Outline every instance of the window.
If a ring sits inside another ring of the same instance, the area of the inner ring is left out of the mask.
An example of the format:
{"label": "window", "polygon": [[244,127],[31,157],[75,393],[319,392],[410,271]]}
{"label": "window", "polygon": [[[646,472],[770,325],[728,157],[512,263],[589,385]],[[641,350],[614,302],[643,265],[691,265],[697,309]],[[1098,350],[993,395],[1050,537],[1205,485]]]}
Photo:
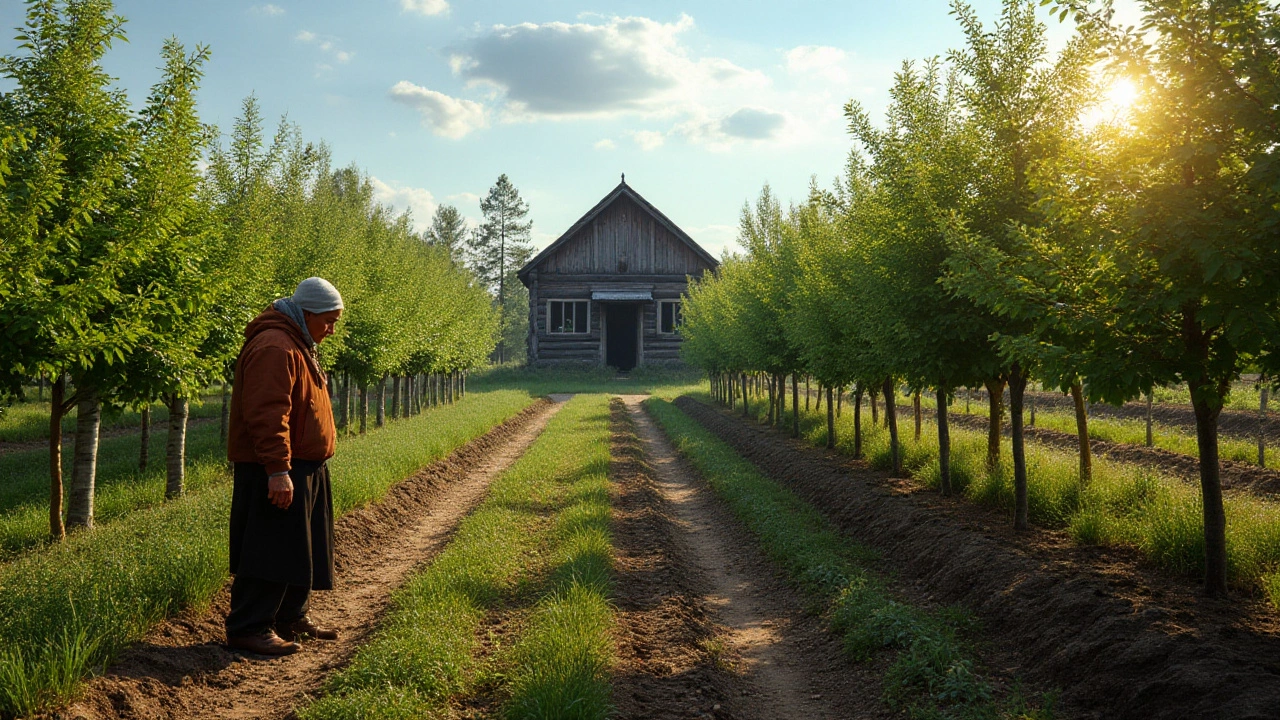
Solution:
{"label": "window", "polygon": [[659,332],[665,334],[672,334],[676,332],[682,321],[681,304],[679,300],[659,301]]}
{"label": "window", "polygon": [[561,300],[548,300],[548,332],[552,334],[589,333],[590,329],[589,301]]}

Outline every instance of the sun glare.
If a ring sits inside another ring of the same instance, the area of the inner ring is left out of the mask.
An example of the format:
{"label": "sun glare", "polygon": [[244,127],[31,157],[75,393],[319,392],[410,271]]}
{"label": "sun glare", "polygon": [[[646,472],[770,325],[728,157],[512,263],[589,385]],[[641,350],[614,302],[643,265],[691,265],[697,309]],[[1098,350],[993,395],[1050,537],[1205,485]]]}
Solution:
{"label": "sun glare", "polygon": [[1110,123],[1123,122],[1128,116],[1139,94],[1138,88],[1133,81],[1127,78],[1121,77],[1111,81],[1102,94],[1100,101],[1086,113],[1084,119],[1086,125],[1091,127],[1104,122]]}

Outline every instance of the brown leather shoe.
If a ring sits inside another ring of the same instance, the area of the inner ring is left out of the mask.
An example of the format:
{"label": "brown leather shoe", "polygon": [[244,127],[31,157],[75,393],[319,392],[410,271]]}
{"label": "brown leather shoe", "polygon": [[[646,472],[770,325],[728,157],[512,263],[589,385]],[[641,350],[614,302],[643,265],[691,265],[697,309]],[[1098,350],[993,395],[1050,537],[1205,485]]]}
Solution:
{"label": "brown leather shoe", "polygon": [[302,647],[298,643],[284,640],[273,631],[269,629],[261,633],[248,635],[230,636],[226,639],[228,648],[269,656],[280,656],[289,655],[299,651]]}
{"label": "brown leather shoe", "polygon": [[295,641],[305,637],[321,640],[331,641],[338,639],[338,633],[330,629],[323,629],[315,625],[309,617],[305,616],[291,623],[279,623],[274,627],[277,634],[286,640]]}

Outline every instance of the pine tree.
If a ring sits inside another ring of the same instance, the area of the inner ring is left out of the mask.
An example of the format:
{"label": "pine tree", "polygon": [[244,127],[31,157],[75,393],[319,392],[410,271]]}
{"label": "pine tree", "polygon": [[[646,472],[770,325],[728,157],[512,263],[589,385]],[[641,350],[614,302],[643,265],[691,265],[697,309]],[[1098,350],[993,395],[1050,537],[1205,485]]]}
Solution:
{"label": "pine tree", "polygon": [[[532,253],[530,237],[532,222],[525,220],[530,208],[506,175],[502,174],[480,204],[485,219],[471,234],[468,240],[468,254],[469,264],[479,280],[495,293],[500,315],[500,327],[506,330],[513,306],[527,303],[527,293],[521,285],[512,282],[521,261],[527,259]],[[507,333],[504,332],[497,347],[497,359],[499,363],[507,361]],[[514,342],[514,347],[520,347],[522,343]]]}
{"label": "pine tree", "polygon": [[437,209],[432,219],[431,227],[425,232],[425,238],[428,244],[447,249],[449,255],[452,260],[459,262],[467,240],[467,222],[456,207],[451,205],[441,205]]}

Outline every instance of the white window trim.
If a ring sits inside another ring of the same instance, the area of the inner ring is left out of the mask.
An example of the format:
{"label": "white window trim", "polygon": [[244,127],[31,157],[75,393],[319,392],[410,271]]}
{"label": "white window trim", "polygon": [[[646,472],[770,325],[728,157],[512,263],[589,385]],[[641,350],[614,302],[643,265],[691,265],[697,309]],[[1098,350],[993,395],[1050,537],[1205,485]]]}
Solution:
{"label": "white window trim", "polygon": [[[546,304],[546,333],[549,335],[561,336],[562,335],[590,335],[591,331],[591,307],[592,301],[588,299],[578,298],[549,298],[545,300]],[[550,305],[554,302],[571,303],[585,302],[587,305],[587,317],[586,330],[581,332],[577,331],[567,332],[553,330],[551,323],[552,314]]]}
{"label": "white window trim", "polygon": [[683,301],[680,299],[670,299],[666,300],[657,300],[657,306],[656,329],[658,334],[663,335],[677,335],[679,324],[674,325],[670,332],[665,332],[662,330],[663,304],[679,304]]}

